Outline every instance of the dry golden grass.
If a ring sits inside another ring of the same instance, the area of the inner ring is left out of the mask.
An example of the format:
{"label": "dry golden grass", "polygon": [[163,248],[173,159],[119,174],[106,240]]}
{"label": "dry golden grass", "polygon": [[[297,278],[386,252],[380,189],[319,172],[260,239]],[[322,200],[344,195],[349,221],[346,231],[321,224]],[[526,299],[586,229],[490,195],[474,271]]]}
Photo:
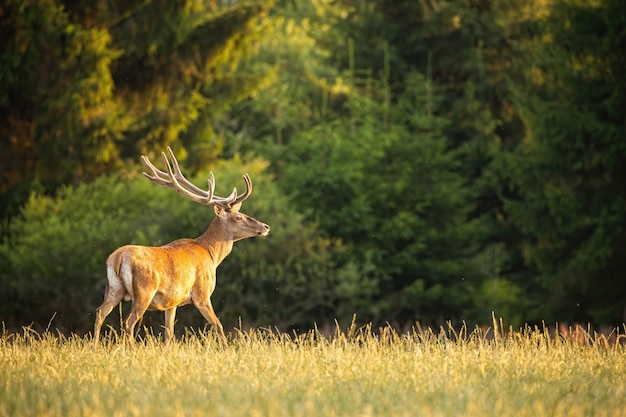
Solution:
{"label": "dry golden grass", "polygon": [[167,346],[151,335],[131,347],[114,335],[106,337],[95,349],[90,338],[64,337],[48,333],[39,334],[26,330],[24,335],[0,335],[0,416],[278,416],[617,416],[626,415],[626,349],[619,337],[610,341],[589,334],[583,343],[550,336],[545,332],[530,329],[499,336],[489,341],[478,329],[470,334],[414,330],[411,334],[401,335],[389,329],[374,333],[367,328],[352,329],[326,337],[314,332],[298,337],[265,330],[236,333],[227,344],[220,343],[211,332],[190,334]]}

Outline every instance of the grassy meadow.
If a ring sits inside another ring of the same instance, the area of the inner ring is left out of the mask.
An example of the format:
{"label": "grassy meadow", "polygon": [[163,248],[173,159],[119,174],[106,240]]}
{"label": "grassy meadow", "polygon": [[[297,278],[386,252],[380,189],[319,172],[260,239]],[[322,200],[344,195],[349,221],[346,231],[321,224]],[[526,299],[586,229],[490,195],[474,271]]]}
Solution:
{"label": "grassy meadow", "polygon": [[0,416],[408,416],[626,416],[626,349],[624,337],[616,333],[609,339],[585,333],[581,339],[572,340],[530,328],[516,332],[496,333],[496,337],[487,337],[482,331],[424,330],[417,328],[407,334],[398,334],[392,329],[352,328],[326,337],[315,331],[299,337],[264,329],[236,332],[223,344],[211,331],[188,334],[172,344],[164,345],[158,337],[148,336],[131,346],[114,334],[107,335],[95,349],[90,337],[62,336],[50,332],[41,334],[25,329],[24,334],[0,334]]}

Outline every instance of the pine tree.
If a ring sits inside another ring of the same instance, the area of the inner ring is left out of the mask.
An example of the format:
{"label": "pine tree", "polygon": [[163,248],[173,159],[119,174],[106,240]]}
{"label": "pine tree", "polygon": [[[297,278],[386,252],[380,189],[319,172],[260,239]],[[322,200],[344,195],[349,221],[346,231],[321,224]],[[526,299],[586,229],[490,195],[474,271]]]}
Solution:
{"label": "pine tree", "polygon": [[306,209],[310,220],[320,225],[321,230],[353,248],[351,262],[365,266],[364,282],[376,281],[378,293],[374,304],[358,312],[361,318],[394,320],[403,324],[418,320],[430,323],[463,318],[464,306],[468,301],[474,275],[471,260],[474,249],[475,224],[467,218],[472,210],[472,192],[466,181],[457,172],[458,156],[441,132],[446,122],[430,113],[439,103],[438,94],[421,74],[416,73],[409,77],[406,92],[393,104],[385,103],[385,88],[372,80],[369,89],[371,96],[364,95],[356,89],[348,95],[347,107],[352,117],[338,117],[292,137],[285,155],[287,162],[280,181],[298,206]]}
{"label": "pine tree", "polygon": [[[524,134],[524,127],[508,80],[518,72],[517,43],[532,37],[537,17],[546,11],[542,2],[513,1],[509,2],[464,0],[431,2],[343,0],[332,4],[337,8],[332,26],[345,37],[352,38],[349,45],[338,43],[333,51],[334,60],[347,69],[368,68],[375,78],[388,71],[389,101],[396,102],[406,89],[408,77],[412,70],[422,73],[440,90],[441,102],[435,115],[449,121],[440,133],[447,138],[447,145],[455,151],[457,164],[454,169],[472,185],[473,211],[467,220],[481,225],[475,229],[477,245],[473,263],[482,273],[466,309],[469,318],[489,320],[491,310],[505,306],[508,312],[524,308],[523,286],[527,278],[516,244],[518,232],[507,220],[504,212],[512,191],[499,168],[505,164],[504,157],[520,143]],[[354,60],[350,61],[345,51],[352,44],[354,49]],[[516,313],[516,324],[523,320],[523,314]],[[385,50],[388,56],[383,60]]]}
{"label": "pine tree", "polygon": [[604,324],[617,324],[625,320],[626,286],[623,259],[626,254],[626,173],[623,162],[626,157],[626,123],[624,119],[626,88],[624,48],[626,16],[622,1],[610,0],[594,3],[575,0],[563,0],[556,3],[544,22],[542,35],[525,47],[529,65],[525,69],[527,77],[517,85],[517,98],[528,129],[523,145],[509,159],[509,179],[517,188],[520,198],[513,201],[507,212],[522,234],[522,254],[534,277],[532,288],[533,319],[591,321]]}

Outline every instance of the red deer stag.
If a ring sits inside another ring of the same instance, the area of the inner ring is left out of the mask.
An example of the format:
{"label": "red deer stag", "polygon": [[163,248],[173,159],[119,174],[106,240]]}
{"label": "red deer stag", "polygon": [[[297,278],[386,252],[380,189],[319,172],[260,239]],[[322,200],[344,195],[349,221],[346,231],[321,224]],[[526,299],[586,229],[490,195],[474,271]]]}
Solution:
{"label": "red deer stag", "polygon": [[172,166],[163,152],[162,155],[168,172],[159,171],[145,156],[140,157],[144,165],[151,174],[143,173],[149,180],[174,190],[197,203],[214,206],[216,217],[202,235],[194,239],[179,239],[160,247],[129,245],[118,248],[107,259],[107,278],[104,301],[96,311],[94,330],[94,343],[98,343],[101,326],[114,307],[123,299],[132,301],[132,306],[123,327],[132,342],[134,328],[147,309],[165,311],[165,342],[173,337],[176,307],[193,303],[207,321],[224,337],[223,328],[212,306],[210,299],[216,284],[216,268],[231,251],[234,242],[248,237],[268,235],[270,229],[268,225],[239,212],[241,204],[252,192],[251,180],[247,174],[243,176],[246,186],[245,192],[239,196],[235,188],[229,197],[219,197],[214,195],[215,186],[213,173],[208,177],[208,191],[201,190],[184,177],[172,150],[167,147]]}

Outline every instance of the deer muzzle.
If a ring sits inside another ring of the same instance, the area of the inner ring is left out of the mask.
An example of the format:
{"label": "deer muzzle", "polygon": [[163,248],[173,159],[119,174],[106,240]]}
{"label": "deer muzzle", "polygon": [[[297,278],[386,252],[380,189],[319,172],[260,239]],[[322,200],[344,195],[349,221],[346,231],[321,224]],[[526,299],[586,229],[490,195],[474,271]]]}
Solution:
{"label": "deer muzzle", "polygon": [[258,236],[266,236],[268,235],[270,230],[270,226],[264,223],[261,223],[260,228],[260,229],[257,233]]}

